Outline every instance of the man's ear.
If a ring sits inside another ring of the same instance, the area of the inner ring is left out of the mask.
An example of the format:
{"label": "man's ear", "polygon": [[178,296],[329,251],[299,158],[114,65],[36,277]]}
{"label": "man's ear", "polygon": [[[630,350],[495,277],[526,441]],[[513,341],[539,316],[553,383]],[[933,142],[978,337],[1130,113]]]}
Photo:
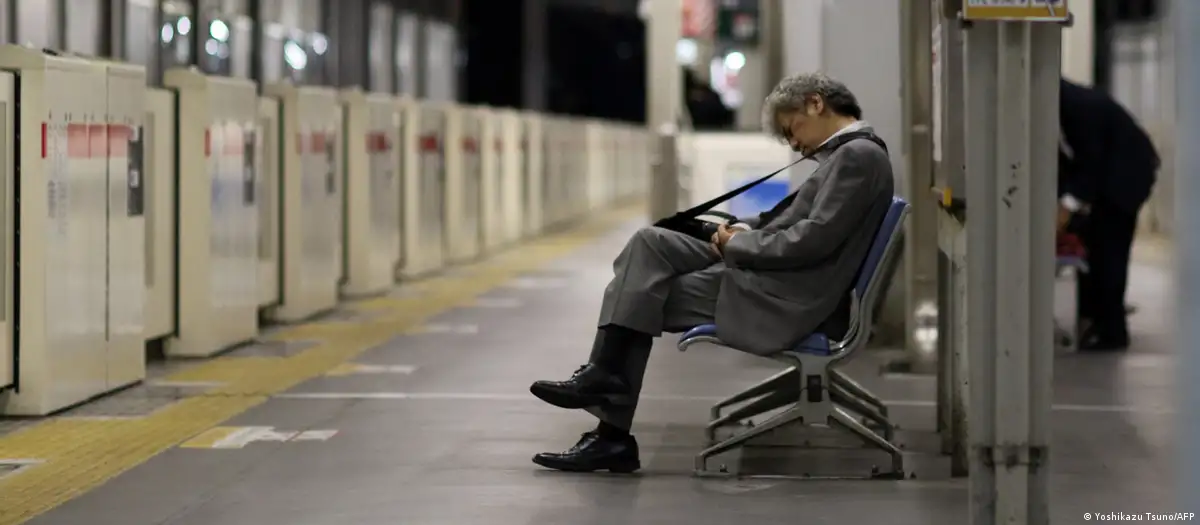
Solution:
{"label": "man's ear", "polygon": [[824,112],[825,108],[823,99],[819,96],[813,96],[809,99],[809,103],[806,106],[808,116],[819,116]]}

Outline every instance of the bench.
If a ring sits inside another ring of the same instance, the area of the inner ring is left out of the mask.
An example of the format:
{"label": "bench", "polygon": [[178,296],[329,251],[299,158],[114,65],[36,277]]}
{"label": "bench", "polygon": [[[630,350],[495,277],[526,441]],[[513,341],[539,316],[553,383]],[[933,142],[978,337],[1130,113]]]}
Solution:
{"label": "bench", "polygon": [[[711,420],[706,430],[711,445],[696,455],[695,470],[697,475],[706,475],[709,458],[744,445],[751,440],[777,429],[796,425],[841,428],[860,438],[869,446],[877,448],[889,454],[892,460],[891,472],[872,472],[873,478],[900,479],[904,477],[903,453],[893,442],[892,429],[884,403],[853,380],[834,368],[864,347],[872,331],[874,310],[900,262],[903,242],[903,222],[911,206],[901,198],[894,197],[874,239],[851,292],[851,317],[849,329],[843,339],[835,341],[821,333],[810,334],[793,348],[783,350],[769,357],[788,365],[787,369],[748,389],[722,401],[713,407]],[[700,342],[727,347],[718,337],[716,324],[693,327],[680,338],[677,347],[681,352]],[[716,441],[716,428],[734,424],[782,407],[788,408],[724,440]],[[750,402],[722,416],[720,410],[748,401]],[[883,435],[869,427],[865,421],[882,430]]]}

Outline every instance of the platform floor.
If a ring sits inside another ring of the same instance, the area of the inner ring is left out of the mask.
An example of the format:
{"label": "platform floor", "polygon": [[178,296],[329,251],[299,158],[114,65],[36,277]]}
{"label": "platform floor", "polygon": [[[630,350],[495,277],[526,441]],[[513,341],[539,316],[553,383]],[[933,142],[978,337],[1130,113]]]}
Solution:
{"label": "platform floor", "polygon": [[[852,364],[856,378],[892,402],[894,414],[913,439],[909,449],[917,478],[904,481],[744,481],[691,478],[692,456],[702,444],[701,428],[712,402],[775,371],[773,363],[708,347],[680,355],[669,338],[660,344],[648,373],[646,399],[634,430],[642,445],[644,470],[634,476],[565,474],[540,470],[528,461],[536,451],[565,449],[595,423],[588,414],[547,407],[526,393],[532,379],[565,377],[586,358],[600,293],[611,271],[610,260],[636,223],[604,221],[380,298],[351,306],[330,319],[265,336],[263,342],[207,362],[156,367],[154,379],[144,385],[41,422],[7,421],[0,442],[0,459],[10,462],[0,476],[0,525],[25,522],[41,525],[327,525],[692,524],[764,523],[924,525],[966,523],[967,497],[964,480],[951,480],[934,443],[933,380],[908,377],[881,377],[876,373],[887,352],[875,351]],[[1053,523],[1081,523],[1085,512],[1183,512],[1171,504],[1172,356],[1164,336],[1170,286],[1163,263],[1140,262],[1130,296],[1140,309],[1134,318],[1138,347],[1126,355],[1062,355],[1058,357],[1052,459]],[[821,464],[837,463],[842,450],[825,453]]]}

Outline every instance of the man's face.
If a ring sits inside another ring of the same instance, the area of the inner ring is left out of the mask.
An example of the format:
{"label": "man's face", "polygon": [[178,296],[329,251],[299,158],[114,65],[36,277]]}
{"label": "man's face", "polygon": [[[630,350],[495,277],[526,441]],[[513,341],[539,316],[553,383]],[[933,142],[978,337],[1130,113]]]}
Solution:
{"label": "man's face", "polygon": [[777,123],[780,135],[787,141],[793,150],[805,155],[811,154],[825,139],[821,115],[824,111],[823,103],[818,96],[808,100],[803,109],[782,113],[777,116]]}

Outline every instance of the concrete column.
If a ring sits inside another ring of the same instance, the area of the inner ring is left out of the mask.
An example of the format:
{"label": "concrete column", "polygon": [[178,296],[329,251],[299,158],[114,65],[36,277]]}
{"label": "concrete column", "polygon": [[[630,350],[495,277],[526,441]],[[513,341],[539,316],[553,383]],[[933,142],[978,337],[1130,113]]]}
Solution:
{"label": "concrete column", "polygon": [[[1175,342],[1180,360],[1178,384],[1181,392],[1176,401],[1179,412],[1175,418],[1180,434],[1177,444],[1178,505],[1190,513],[1195,507],[1196,495],[1200,493],[1200,382],[1195,381],[1200,373],[1200,352],[1195,351],[1194,343],[1200,336],[1200,325],[1194,321],[1200,317],[1200,236],[1188,234],[1176,236],[1177,312]],[[1200,35],[1194,30],[1200,23],[1200,3],[1190,0],[1175,0],[1171,7],[1171,21],[1174,25],[1175,91],[1181,101],[1195,100],[1192,95],[1200,96]],[[1194,204],[1200,197],[1200,149],[1181,147],[1176,150],[1174,160],[1177,176],[1175,197],[1178,231],[1195,232],[1194,227],[1200,227],[1200,211]],[[1200,105],[1193,103],[1180,103],[1176,109],[1178,144],[1194,144],[1200,137]]]}
{"label": "concrete column", "polygon": [[647,123],[654,131],[666,124],[677,124],[681,113],[682,93],[682,76],[676,57],[676,47],[680,37],[682,4],[681,0],[647,0],[648,4],[646,36],[647,62]]}
{"label": "concrete column", "polygon": [[1056,179],[1057,153],[1061,26],[1051,23],[976,22],[966,32],[967,201],[968,338],[970,378],[970,525],[1014,524],[1043,525],[1049,524],[1048,480],[1050,455],[1049,428],[1053,358],[1053,327]]}

